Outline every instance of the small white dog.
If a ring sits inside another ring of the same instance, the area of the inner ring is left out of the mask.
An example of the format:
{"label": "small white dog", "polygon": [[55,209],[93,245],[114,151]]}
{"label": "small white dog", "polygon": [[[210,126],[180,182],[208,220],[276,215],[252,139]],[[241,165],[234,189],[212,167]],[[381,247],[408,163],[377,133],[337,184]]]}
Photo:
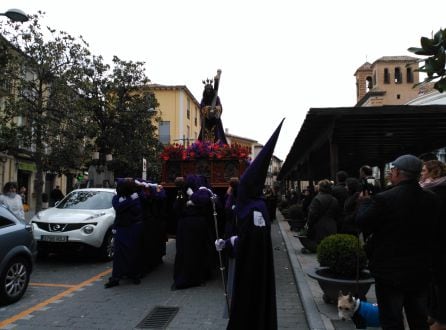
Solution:
{"label": "small white dog", "polygon": [[340,290],[338,297],[338,314],[340,319],[343,320],[351,319],[354,323],[357,329],[364,329],[368,327],[380,327],[378,306],[375,304],[368,303],[355,298],[349,292],[346,296]]}

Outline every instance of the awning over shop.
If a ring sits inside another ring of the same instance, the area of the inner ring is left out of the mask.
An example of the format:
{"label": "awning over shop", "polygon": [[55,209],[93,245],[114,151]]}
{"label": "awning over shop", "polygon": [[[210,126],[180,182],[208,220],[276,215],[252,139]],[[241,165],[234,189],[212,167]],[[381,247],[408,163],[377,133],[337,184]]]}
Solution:
{"label": "awning over shop", "polygon": [[357,176],[359,167],[365,164],[379,167],[383,169],[385,164],[393,160],[400,155],[408,153],[416,155],[446,146],[446,105],[425,105],[421,106],[403,105],[397,106],[362,107],[328,108],[311,108],[308,112],[300,130],[287,156],[279,174],[278,180],[317,180],[325,178],[333,179],[337,170],[345,170],[352,176]]}

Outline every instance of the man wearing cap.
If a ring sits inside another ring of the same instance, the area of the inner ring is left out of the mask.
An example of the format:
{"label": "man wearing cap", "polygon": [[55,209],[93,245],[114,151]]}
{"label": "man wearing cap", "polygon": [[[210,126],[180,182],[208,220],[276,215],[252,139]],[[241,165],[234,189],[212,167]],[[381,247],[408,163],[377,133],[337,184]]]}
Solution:
{"label": "man wearing cap", "polygon": [[434,235],[437,222],[439,205],[437,197],[431,192],[423,190],[418,183],[422,167],[422,160],[412,155],[407,154],[399,157],[391,163],[390,178],[393,187],[372,197],[368,196],[367,191],[361,193],[359,198],[360,202],[356,219],[362,231],[367,234],[371,234],[367,242],[366,247],[369,259],[369,267],[372,274],[375,278],[375,290],[379,308],[381,325],[383,329],[404,329],[402,312],[404,308],[410,329],[428,329],[427,319],[428,313],[428,290],[431,279],[432,257],[434,253]]}

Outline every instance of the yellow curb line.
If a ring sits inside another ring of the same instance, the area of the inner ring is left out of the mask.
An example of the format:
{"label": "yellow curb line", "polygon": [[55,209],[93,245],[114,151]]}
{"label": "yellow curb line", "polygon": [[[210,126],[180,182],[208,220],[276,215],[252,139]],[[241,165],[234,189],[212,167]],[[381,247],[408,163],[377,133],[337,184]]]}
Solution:
{"label": "yellow curb line", "polygon": [[107,275],[112,272],[112,269],[107,269],[109,270],[104,271],[89,279],[77,285],[75,285],[64,291],[36,305],[9,318],[5,320],[0,322],[0,328],[10,324],[46,306],[55,301],[60,299],[69,294]]}
{"label": "yellow curb line", "polygon": [[32,286],[49,287],[59,287],[70,288],[75,287],[75,285],[59,284],[48,283],[44,283],[30,282],[29,285]]}

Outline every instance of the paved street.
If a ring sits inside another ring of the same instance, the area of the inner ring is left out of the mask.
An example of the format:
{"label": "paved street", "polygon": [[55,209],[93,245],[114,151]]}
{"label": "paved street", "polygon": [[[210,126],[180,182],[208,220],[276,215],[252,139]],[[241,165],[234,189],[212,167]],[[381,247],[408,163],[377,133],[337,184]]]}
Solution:
{"label": "paved street", "polygon": [[[0,329],[134,329],[155,306],[176,307],[180,308],[166,329],[225,329],[227,320],[223,318],[224,298],[221,281],[218,277],[201,287],[175,291],[169,290],[172,281],[175,240],[168,242],[168,251],[164,264],[143,279],[139,286],[122,280],[120,286],[105,290],[103,286],[111,271],[111,263],[103,263],[93,259],[85,258],[50,257],[46,260],[39,260],[31,279],[31,284],[22,300],[12,305],[0,308]],[[293,272],[277,221],[272,227],[272,233],[276,276],[278,319],[279,329],[308,329],[306,318],[297,290]]]}
{"label": "paved street", "polygon": [[[298,238],[294,237],[296,233],[290,230],[289,225],[284,219],[282,215],[278,212],[278,217],[281,231],[287,247],[289,251],[290,258],[295,276],[298,282],[298,289],[306,314],[311,329],[344,330],[351,330],[356,328],[352,321],[341,321],[338,316],[337,306],[333,304],[326,304],[322,298],[323,293],[317,281],[309,277],[306,272],[311,270],[319,266],[315,252],[312,254],[304,254],[301,252],[302,246]],[[376,298],[373,284],[366,296],[368,301],[376,303]],[[373,328],[369,327],[369,329],[379,329]]]}

